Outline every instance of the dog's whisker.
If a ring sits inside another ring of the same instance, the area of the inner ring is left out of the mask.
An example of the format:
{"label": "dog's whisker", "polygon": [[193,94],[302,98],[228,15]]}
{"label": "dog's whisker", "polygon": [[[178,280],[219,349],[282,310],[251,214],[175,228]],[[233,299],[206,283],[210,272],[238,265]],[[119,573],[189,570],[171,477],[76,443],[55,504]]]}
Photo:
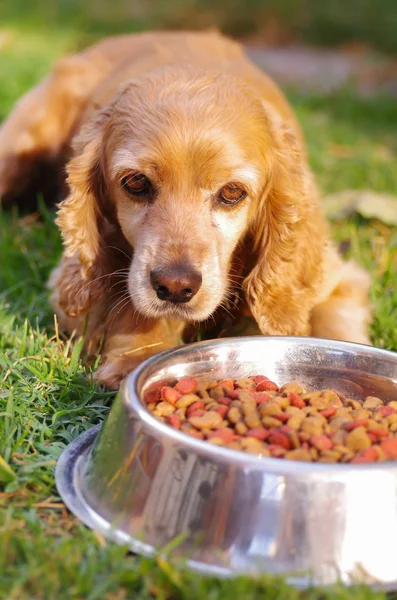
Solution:
{"label": "dog's whisker", "polygon": [[124,256],[130,260],[131,260],[132,257],[130,256],[124,251],[122,249],[115,246],[106,246],[105,248],[113,249],[117,250],[123,254],[124,254]]}
{"label": "dog's whisker", "polygon": [[112,313],[124,300],[128,299],[129,301],[131,300],[129,295],[128,292],[126,292],[117,303],[113,305],[110,309],[107,314],[107,317],[109,317]]}
{"label": "dog's whisker", "polygon": [[114,275],[120,274],[124,271],[128,271],[128,269],[123,268],[125,269],[120,269],[97,277],[88,281],[78,290],[76,295],[80,294],[85,288],[95,282],[107,277],[108,278],[112,277]]}

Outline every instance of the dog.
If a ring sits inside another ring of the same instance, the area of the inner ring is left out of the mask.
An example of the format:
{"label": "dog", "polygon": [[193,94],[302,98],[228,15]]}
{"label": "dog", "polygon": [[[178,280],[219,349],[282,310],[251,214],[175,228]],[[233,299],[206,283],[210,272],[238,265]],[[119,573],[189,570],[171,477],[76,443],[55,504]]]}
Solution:
{"label": "dog", "polygon": [[[116,388],[127,373],[152,354],[178,345],[202,324],[214,335],[222,335],[226,323],[238,323],[242,316],[252,318],[263,335],[314,336],[369,344],[370,309],[368,300],[369,276],[358,264],[343,261],[332,242],[308,161],[303,136],[291,107],[276,84],[246,57],[241,45],[214,32],[155,32],[109,38],[80,53],[60,60],[49,75],[19,101],[0,130],[0,192],[4,201],[26,194],[42,167],[47,181],[59,176],[66,189],[56,217],[64,243],[64,254],[50,277],[51,302],[63,330],[85,335],[86,347],[93,356],[101,350],[102,362],[95,377],[107,387]],[[59,173],[58,165],[65,165],[66,174]]]}

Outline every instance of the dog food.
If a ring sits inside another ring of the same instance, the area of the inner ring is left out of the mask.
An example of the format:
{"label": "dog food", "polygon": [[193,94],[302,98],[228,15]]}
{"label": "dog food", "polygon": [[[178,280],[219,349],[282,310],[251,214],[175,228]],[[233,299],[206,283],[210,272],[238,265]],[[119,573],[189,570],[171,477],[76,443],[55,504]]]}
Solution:
{"label": "dog food", "polygon": [[146,391],[144,398],[149,410],[159,419],[184,433],[212,444],[267,457],[282,458],[291,460],[327,463],[370,463],[397,459],[397,402],[384,403],[380,398],[370,396],[361,401],[346,397],[331,389],[306,391],[296,382],[291,382],[279,387],[262,374],[237,380],[225,379],[219,381],[195,377],[184,377],[173,385],[160,385]]}

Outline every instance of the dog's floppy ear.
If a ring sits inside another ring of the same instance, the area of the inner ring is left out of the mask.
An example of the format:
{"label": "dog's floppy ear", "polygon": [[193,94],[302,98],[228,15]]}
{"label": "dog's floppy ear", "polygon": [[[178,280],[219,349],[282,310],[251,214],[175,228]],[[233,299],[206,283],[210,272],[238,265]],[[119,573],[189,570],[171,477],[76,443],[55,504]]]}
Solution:
{"label": "dog's floppy ear", "polygon": [[[111,113],[111,106],[98,112],[95,118],[85,126],[73,144],[74,156],[67,165],[67,181],[69,189],[68,196],[60,203],[56,223],[60,228],[65,248],[65,256],[76,258],[73,281],[75,293],[70,293],[71,281],[60,281],[60,297],[67,299],[64,303],[63,308],[67,314],[74,316],[86,312],[103,291],[104,278],[100,279],[103,272],[100,247],[101,233],[106,227],[106,217],[104,213],[106,188],[102,171],[101,158],[104,131]],[[81,265],[80,270],[76,269],[76,263]]]}
{"label": "dog's floppy ear", "polygon": [[263,334],[270,335],[308,335],[310,312],[315,302],[316,290],[321,278],[322,259],[328,236],[327,227],[316,196],[316,192],[301,144],[293,130],[275,114],[271,108],[265,105],[266,118],[272,141],[270,173],[268,186],[255,211],[251,232],[255,257],[255,264],[243,284],[248,305]]}

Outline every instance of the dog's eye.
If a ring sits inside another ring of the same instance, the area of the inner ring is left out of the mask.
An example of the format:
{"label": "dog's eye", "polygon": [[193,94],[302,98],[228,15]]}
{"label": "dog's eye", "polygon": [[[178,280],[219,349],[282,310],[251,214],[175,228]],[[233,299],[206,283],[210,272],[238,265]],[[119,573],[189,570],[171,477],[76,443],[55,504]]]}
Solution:
{"label": "dog's eye", "polygon": [[229,205],[233,205],[239,202],[245,198],[247,194],[244,188],[240,185],[236,183],[230,183],[221,188],[218,194],[219,201],[224,204]]}
{"label": "dog's eye", "polygon": [[122,178],[121,183],[122,187],[129,193],[133,195],[138,195],[147,193],[149,191],[150,183],[149,179],[145,175],[141,173],[132,173]]}

